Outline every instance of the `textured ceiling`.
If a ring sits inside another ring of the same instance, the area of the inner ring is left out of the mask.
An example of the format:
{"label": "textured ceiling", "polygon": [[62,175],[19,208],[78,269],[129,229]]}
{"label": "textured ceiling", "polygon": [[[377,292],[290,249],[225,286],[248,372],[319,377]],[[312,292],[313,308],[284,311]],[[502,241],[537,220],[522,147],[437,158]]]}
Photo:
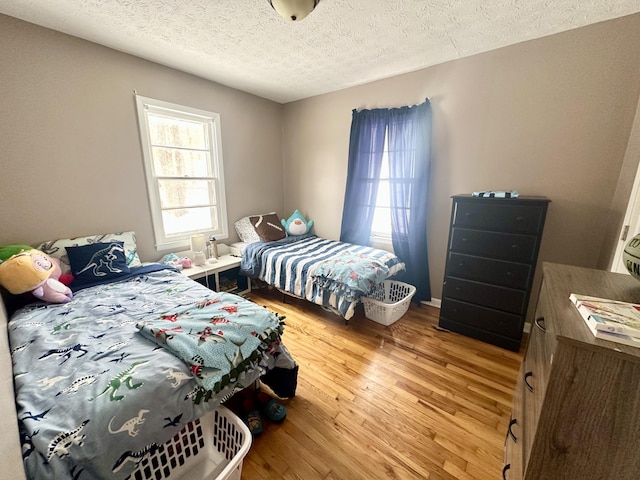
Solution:
{"label": "textured ceiling", "polygon": [[436,64],[640,11],[640,0],[321,0],[315,11],[299,23],[286,22],[273,11],[267,0],[0,0],[0,12],[188,72],[277,102],[284,103],[412,71]]}

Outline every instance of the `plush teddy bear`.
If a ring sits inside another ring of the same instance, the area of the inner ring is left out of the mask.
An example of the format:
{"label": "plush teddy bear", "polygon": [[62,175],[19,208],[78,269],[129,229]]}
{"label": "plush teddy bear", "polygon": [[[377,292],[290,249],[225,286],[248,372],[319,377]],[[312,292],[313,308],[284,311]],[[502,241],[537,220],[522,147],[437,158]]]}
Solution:
{"label": "plush teddy bear", "polygon": [[313,221],[311,220],[307,221],[301,213],[296,209],[290,218],[287,220],[282,219],[281,222],[283,226],[286,230],[289,235],[302,235],[309,232],[313,225]]}
{"label": "plush teddy bear", "polygon": [[66,303],[72,299],[72,291],[65,285],[58,280],[61,275],[61,268],[58,260],[35,249],[23,250],[0,263],[0,284],[14,295],[30,292],[37,298],[52,303]]}

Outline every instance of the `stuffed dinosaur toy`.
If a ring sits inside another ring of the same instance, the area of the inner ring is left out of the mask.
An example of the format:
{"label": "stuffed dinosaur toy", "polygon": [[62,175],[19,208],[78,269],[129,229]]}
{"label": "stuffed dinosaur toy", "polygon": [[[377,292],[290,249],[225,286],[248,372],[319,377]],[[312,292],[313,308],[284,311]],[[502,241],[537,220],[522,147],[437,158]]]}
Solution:
{"label": "stuffed dinosaur toy", "polygon": [[302,235],[309,232],[314,224],[312,220],[307,221],[303,215],[296,209],[290,218],[285,221],[284,219],[281,219],[281,223],[289,235]]}
{"label": "stuffed dinosaur toy", "polygon": [[58,280],[61,275],[61,268],[58,260],[38,250],[28,247],[11,256],[0,264],[0,284],[11,293],[15,295],[31,292],[37,298],[50,303],[66,303],[72,299],[72,291],[65,285]]}

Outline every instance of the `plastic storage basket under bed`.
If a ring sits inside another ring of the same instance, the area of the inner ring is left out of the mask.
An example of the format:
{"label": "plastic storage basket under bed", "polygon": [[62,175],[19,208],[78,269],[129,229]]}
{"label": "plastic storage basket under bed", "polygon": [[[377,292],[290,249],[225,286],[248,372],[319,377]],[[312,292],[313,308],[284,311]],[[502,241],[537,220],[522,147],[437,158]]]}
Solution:
{"label": "plastic storage basket under bed", "polygon": [[407,312],[411,300],[416,291],[416,287],[406,283],[392,280],[385,280],[377,286],[374,289],[367,297],[362,297],[366,317],[378,323],[388,326],[400,319]]}
{"label": "plastic storage basket under bed", "polygon": [[222,406],[187,424],[185,428],[143,460],[128,479],[137,480],[187,479],[192,480],[240,480],[241,476],[243,460],[250,448],[252,439],[250,432],[245,424],[226,407]]}

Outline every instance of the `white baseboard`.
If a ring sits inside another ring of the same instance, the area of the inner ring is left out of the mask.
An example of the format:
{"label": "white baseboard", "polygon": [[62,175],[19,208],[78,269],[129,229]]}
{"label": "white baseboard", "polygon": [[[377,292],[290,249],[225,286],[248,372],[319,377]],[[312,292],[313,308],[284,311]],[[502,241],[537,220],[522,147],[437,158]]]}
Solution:
{"label": "white baseboard", "polygon": [[438,308],[441,308],[441,299],[431,297],[433,298],[429,301],[421,301],[421,304],[431,306]]}

